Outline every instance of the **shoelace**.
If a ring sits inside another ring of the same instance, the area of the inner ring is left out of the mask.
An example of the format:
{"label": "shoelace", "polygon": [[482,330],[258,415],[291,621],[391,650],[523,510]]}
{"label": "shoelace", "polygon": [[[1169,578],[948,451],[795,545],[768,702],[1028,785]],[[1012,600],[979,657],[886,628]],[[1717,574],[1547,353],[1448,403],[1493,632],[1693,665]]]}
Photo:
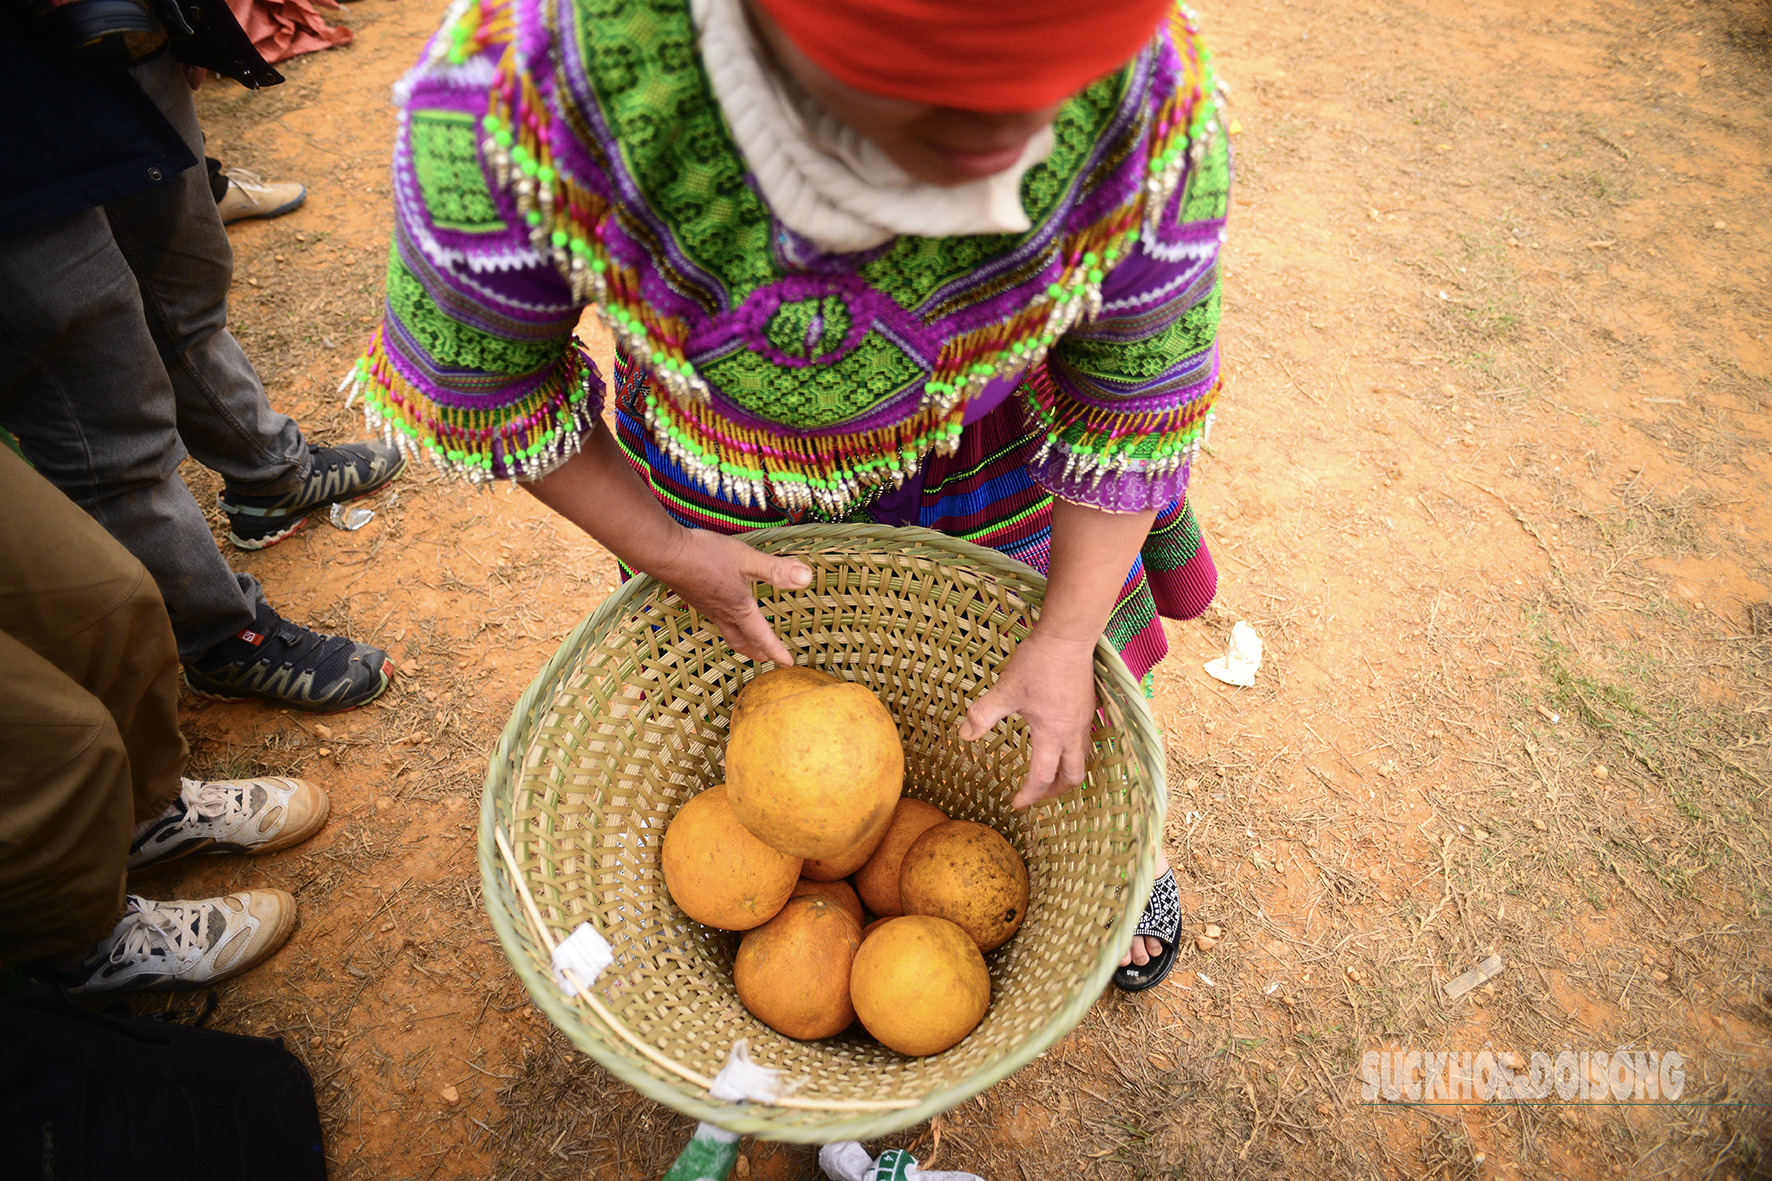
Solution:
{"label": "shoelace", "polygon": [[216,819],[239,807],[245,807],[246,786],[222,787],[215,784],[189,779],[181,779],[181,797],[185,800],[187,818]]}
{"label": "shoelace", "polygon": [[329,638],[311,630],[303,628],[277,616],[274,624],[265,630],[266,640],[257,653],[247,656],[247,662],[269,661],[273,664],[292,664],[304,659],[310,651],[318,656]]}
{"label": "shoelace", "polygon": [[239,185],[256,204],[256,196],[250,190],[256,190],[259,194],[268,191],[269,186],[260,174],[244,168],[229,168],[222,173],[232,182]]}
{"label": "shoelace", "polygon": [[171,962],[175,971],[192,966],[200,960],[204,950],[193,927],[201,927],[202,910],[190,906],[150,904],[135,896],[129,896],[129,910],[142,921],[132,925],[110,951],[108,960],[120,964],[154,955],[164,956]]}
{"label": "shoelace", "polygon": [[320,659],[329,641],[342,640],[342,637],[330,637],[280,620],[272,638],[283,645],[283,650],[279,657],[280,662],[291,663],[312,656],[316,661]]}

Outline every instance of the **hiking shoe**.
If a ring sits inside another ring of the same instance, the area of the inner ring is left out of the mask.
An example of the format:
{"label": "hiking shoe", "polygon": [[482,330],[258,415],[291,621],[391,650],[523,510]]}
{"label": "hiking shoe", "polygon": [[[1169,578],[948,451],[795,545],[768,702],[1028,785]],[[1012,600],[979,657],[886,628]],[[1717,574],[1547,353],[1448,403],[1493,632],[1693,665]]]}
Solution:
{"label": "hiking shoe", "polygon": [[246,551],[267,548],[294,532],[314,509],[367,495],[389,482],[404,466],[405,458],[394,444],[373,441],[330,447],[309,446],[311,461],[307,477],[291,492],[268,496],[242,495],[224,489],[218,496],[218,507],[229,517],[231,543]]}
{"label": "hiking shoe", "polygon": [[260,175],[245,169],[230,169],[224,174],[228,180],[228,188],[217,204],[219,214],[224,224],[248,218],[275,218],[293,211],[305,202],[306,188],[296,182],[266,182]]}
{"label": "hiking shoe", "polygon": [[198,853],[269,853],[288,848],[309,838],[323,826],[329,810],[328,797],[322,790],[300,779],[267,777],[209,782],[182,778],[180,794],[162,815],[132,841],[126,864],[131,871]]}
{"label": "hiking shoe", "polygon": [[232,702],[260,699],[307,712],[338,712],[366,704],[380,694],[390,682],[394,667],[383,650],[342,637],[324,635],[282,619],[268,605],[260,604],[254,623],[184,668],[186,685],[195,693],[216,700]]}
{"label": "hiking shoe", "polygon": [[278,889],[255,889],[203,900],[156,902],[128,895],[124,918],[87,956],[74,971],[77,982],[67,984],[68,991],[76,995],[200,987],[232,977],[261,962],[286,940],[296,921],[296,904],[290,894]]}

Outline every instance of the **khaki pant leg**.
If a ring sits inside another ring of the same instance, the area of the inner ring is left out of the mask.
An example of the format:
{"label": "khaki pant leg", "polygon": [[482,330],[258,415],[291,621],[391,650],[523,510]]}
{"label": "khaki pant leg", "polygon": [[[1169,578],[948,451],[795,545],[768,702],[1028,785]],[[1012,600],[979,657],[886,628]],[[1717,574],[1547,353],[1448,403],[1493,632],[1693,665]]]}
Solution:
{"label": "khaki pant leg", "polygon": [[42,658],[101,703],[111,717],[126,758],[135,820],[156,816],[176,795],[189,750],[178,728],[177,697],[180,668],[165,607],[156,585],[143,566],[83,511],[5,447],[0,447],[0,630]]}
{"label": "khaki pant leg", "polygon": [[129,760],[109,709],[60,670],[9,634],[0,634],[0,749],[7,753],[0,761],[0,960],[14,963],[57,959],[87,951],[116,924],[124,902],[125,862],[135,815]]}

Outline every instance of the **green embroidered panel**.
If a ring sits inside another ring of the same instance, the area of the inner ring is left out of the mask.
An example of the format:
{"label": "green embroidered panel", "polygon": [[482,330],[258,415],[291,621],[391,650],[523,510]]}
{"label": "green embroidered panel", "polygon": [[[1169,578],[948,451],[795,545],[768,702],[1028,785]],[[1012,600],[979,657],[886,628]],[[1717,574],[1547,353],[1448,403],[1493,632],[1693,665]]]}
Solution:
{"label": "green embroidered panel", "polygon": [[902,350],[876,332],[869,332],[855,349],[833,365],[815,365],[802,368],[781,368],[767,357],[742,346],[715,361],[701,363],[698,370],[726,396],[746,407],[767,407],[759,412],[772,421],[800,429],[818,429],[838,425],[872,408],[884,398],[924,379],[925,373]]}
{"label": "green embroidered panel", "polygon": [[1180,209],[1179,222],[1186,223],[1205,220],[1221,220],[1226,216],[1228,209],[1230,174],[1228,134],[1220,123],[1214,129],[1203,157],[1190,173]]}
{"label": "green embroidered panel", "polygon": [[1201,532],[1192,508],[1184,503],[1182,511],[1167,526],[1152,529],[1141,549],[1141,555],[1148,571],[1160,573],[1179,569],[1194,557],[1201,543]]}
{"label": "green embroidered panel", "polygon": [[572,5],[590,78],[603,114],[619,142],[623,161],[653,208],[671,228],[684,252],[725,287],[735,305],[749,292],[777,277],[769,251],[769,218],[763,202],[746,183],[743,163],[729,136],[700,64],[685,0],[578,0]]}
{"label": "green embroidered panel", "polygon": [[1089,378],[1099,382],[1145,384],[1180,366],[1187,359],[1210,347],[1217,335],[1220,320],[1221,286],[1216,281],[1208,295],[1166,328],[1140,341],[1099,341],[1067,336],[1055,348],[1063,362]]}
{"label": "green embroidered panel", "polygon": [[409,121],[412,159],[421,194],[431,218],[438,227],[466,233],[494,233],[506,228],[491,198],[477,152],[477,121],[465,112],[427,109],[411,111]]}
{"label": "green embroidered panel", "polygon": [[778,308],[766,326],[766,334],[771,344],[787,356],[810,360],[839,351],[852,325],[852,318],[847,304],[839,297],[827,296],[822,298],[802,300],[785,304]]}
{"label": "green embroidered panel", "polygon": [[[1116,649],[1122,650],[1147,626],[1156,618],[1156,607],[1147,585],[1139,586],[1140,593],[1131,594],[1120,600],[1111,616],[1104,633]],[[1140,584],[1145,583],[1145,576],[1141,571]]]}
{"label": "green embroidered panel", "polygon": [[571,342],[567,337],[525,343],[490,335],[450,317],[433,302],[416,276],[400,261],[396,251],[390,251],[386,288],[388,305],[393,317],[404,326],[436,368],[518,376],[536,373],[556,362]]}
{"label": "green embroidered panel", "polygon": [[1051,215],[1070,178],[1080,169],[1122,102],[1131,76],[1130,68],[1096,81],[1065,104],[1054,123],[1055,146],[1048,158],[1025,174],[1021,184],[1021,195],[1024,209],[1036,225]]}

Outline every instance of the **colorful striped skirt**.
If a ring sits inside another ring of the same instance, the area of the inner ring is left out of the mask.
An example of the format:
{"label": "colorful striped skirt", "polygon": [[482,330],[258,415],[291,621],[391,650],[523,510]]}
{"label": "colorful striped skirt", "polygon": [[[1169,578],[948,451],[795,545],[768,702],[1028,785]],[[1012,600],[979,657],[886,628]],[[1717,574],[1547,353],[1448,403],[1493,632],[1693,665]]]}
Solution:
{"label": "colorful striped skirt", "polygon": [[[952,456],[930,455],[918,476],[850,518],[897,525],[918,525],[994,549],[1045,574],[1048,569],[1052,497],[1028,479],[1025,466],[1039,447],[1039,437],[1027,428],[1018,399],[1011,397],[965,429]],[[1195,618],[1211,603],[1216,587],[1216,571],[1191,509],[1183,498],[1160,511],[1128,575],[1105,633],[1135,675],[1149,685],[1148,673],[1168,651],[1159,617]],[[618,349],[615,379],[617,438],[628,459],[669,513],[683,525],[732,534],[812,519],[771,506],[742,505],[710,495],[646,437],[642,413],[649,380]]]}

